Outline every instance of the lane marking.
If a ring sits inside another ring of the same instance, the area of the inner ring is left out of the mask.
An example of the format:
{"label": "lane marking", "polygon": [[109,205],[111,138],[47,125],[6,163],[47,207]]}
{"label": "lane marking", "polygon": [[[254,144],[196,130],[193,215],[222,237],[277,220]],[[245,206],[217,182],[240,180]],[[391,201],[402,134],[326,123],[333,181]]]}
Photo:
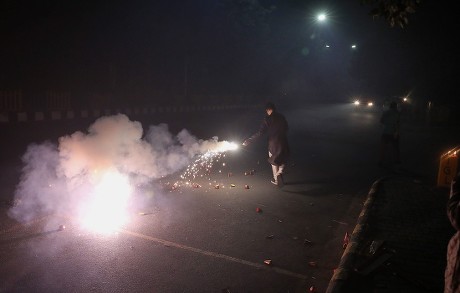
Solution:
{"label": "lane marking", "polygon": [[276,267],[271,267],[266,265],[248,261],[230,256],[214,252],[188,246],[169,241],[146,235],[122,229],[121,228],[120,232],[139,238],[146,240],[181,249],[216,258],[222,259],[233,262],[253,267],[259,269],[263,269],[269,271],[273,271],[277,273],[300,279],[304,280],[307,279],[307,276]]}

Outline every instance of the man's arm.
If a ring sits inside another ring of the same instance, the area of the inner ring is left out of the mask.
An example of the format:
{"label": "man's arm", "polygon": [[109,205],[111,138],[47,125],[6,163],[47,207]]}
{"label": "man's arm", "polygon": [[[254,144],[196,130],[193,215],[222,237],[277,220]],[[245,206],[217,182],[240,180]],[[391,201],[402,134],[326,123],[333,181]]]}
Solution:
{"label": "man's arm", "polygon": [[244,141],[242,145],[245,146],[249,145],[252,141],[258,138],[264,134],[267,130],[268,128],[268,124],[267,117],[265,117],[265,118],[262,122],[258,131]]}

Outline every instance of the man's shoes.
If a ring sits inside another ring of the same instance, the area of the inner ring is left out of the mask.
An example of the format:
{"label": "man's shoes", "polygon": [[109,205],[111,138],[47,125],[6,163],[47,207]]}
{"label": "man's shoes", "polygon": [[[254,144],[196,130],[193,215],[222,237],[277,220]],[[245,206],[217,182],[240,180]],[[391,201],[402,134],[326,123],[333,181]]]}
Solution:
{"label": "man's shoes", "polygon": [[278,183],[275,179],[271,179],[271,183],[275,185],[278,185]]}
{"label": "man's shoes", "polygon": [[279,176],[278,174],[276,181],[278,186],[280,187],[284,186],[284,181],[283,176],[281,173]]}

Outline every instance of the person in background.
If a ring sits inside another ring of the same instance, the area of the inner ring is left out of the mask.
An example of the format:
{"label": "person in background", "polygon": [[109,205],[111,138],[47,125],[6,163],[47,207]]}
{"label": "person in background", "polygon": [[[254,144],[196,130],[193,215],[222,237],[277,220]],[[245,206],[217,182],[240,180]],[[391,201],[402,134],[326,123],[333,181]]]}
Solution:
{"label": "person in background", "polygon": [[385,156],[387,151],[387,146],[390,144],[392,147],[393,162],[396,164],[400,164],[400,150],[399,146],[400,134],[400,114],[397,108],[397,102],[391,102],[388,110],[384,111],[379,122],[383,125],[383,129],[381,137],[380,155],[379,162],[379,166],[383,166],[385,160]]}
{"label": "person in background", "polygon": [[447,248],[447,263],[445,271],[445,284],[444,293],[460,293],[460,171],[451,183],[451,188],[449,198],[447,204],[447,215],[453,227],[455,228],[456,232],[449,241]]}
{"label": "person in background", "polygon": [[286,119],[281,113],[277,112],[274,104],[270,102],[266,104],[265,109],[267,115],[265,117],[262,122],[258,132],[257,132],[243,142],[243,146],[247,146],[254,140],[265,134],[268,136],[268,162],[271,164],[273,175],[272,183],[280,187],[284,185],[283,174],[288,159],[290,155],[289,145],[287,136],[289,127]]}

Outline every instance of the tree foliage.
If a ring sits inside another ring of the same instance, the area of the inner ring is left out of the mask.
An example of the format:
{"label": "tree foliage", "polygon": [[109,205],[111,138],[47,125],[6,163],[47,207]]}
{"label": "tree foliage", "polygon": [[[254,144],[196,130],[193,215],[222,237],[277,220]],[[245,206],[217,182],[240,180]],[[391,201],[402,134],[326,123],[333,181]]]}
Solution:
{"label": "tree foliage", "polygon": [[417,6],[420,4],[421,0],[361,0],[361,4],[366,5],[371,5],[372,7],[369,13],[373,17],[380,17],[384,19],[388,22],[391,27],[398,26],[404,28],[409,24],[408,15],[415,13]]}

